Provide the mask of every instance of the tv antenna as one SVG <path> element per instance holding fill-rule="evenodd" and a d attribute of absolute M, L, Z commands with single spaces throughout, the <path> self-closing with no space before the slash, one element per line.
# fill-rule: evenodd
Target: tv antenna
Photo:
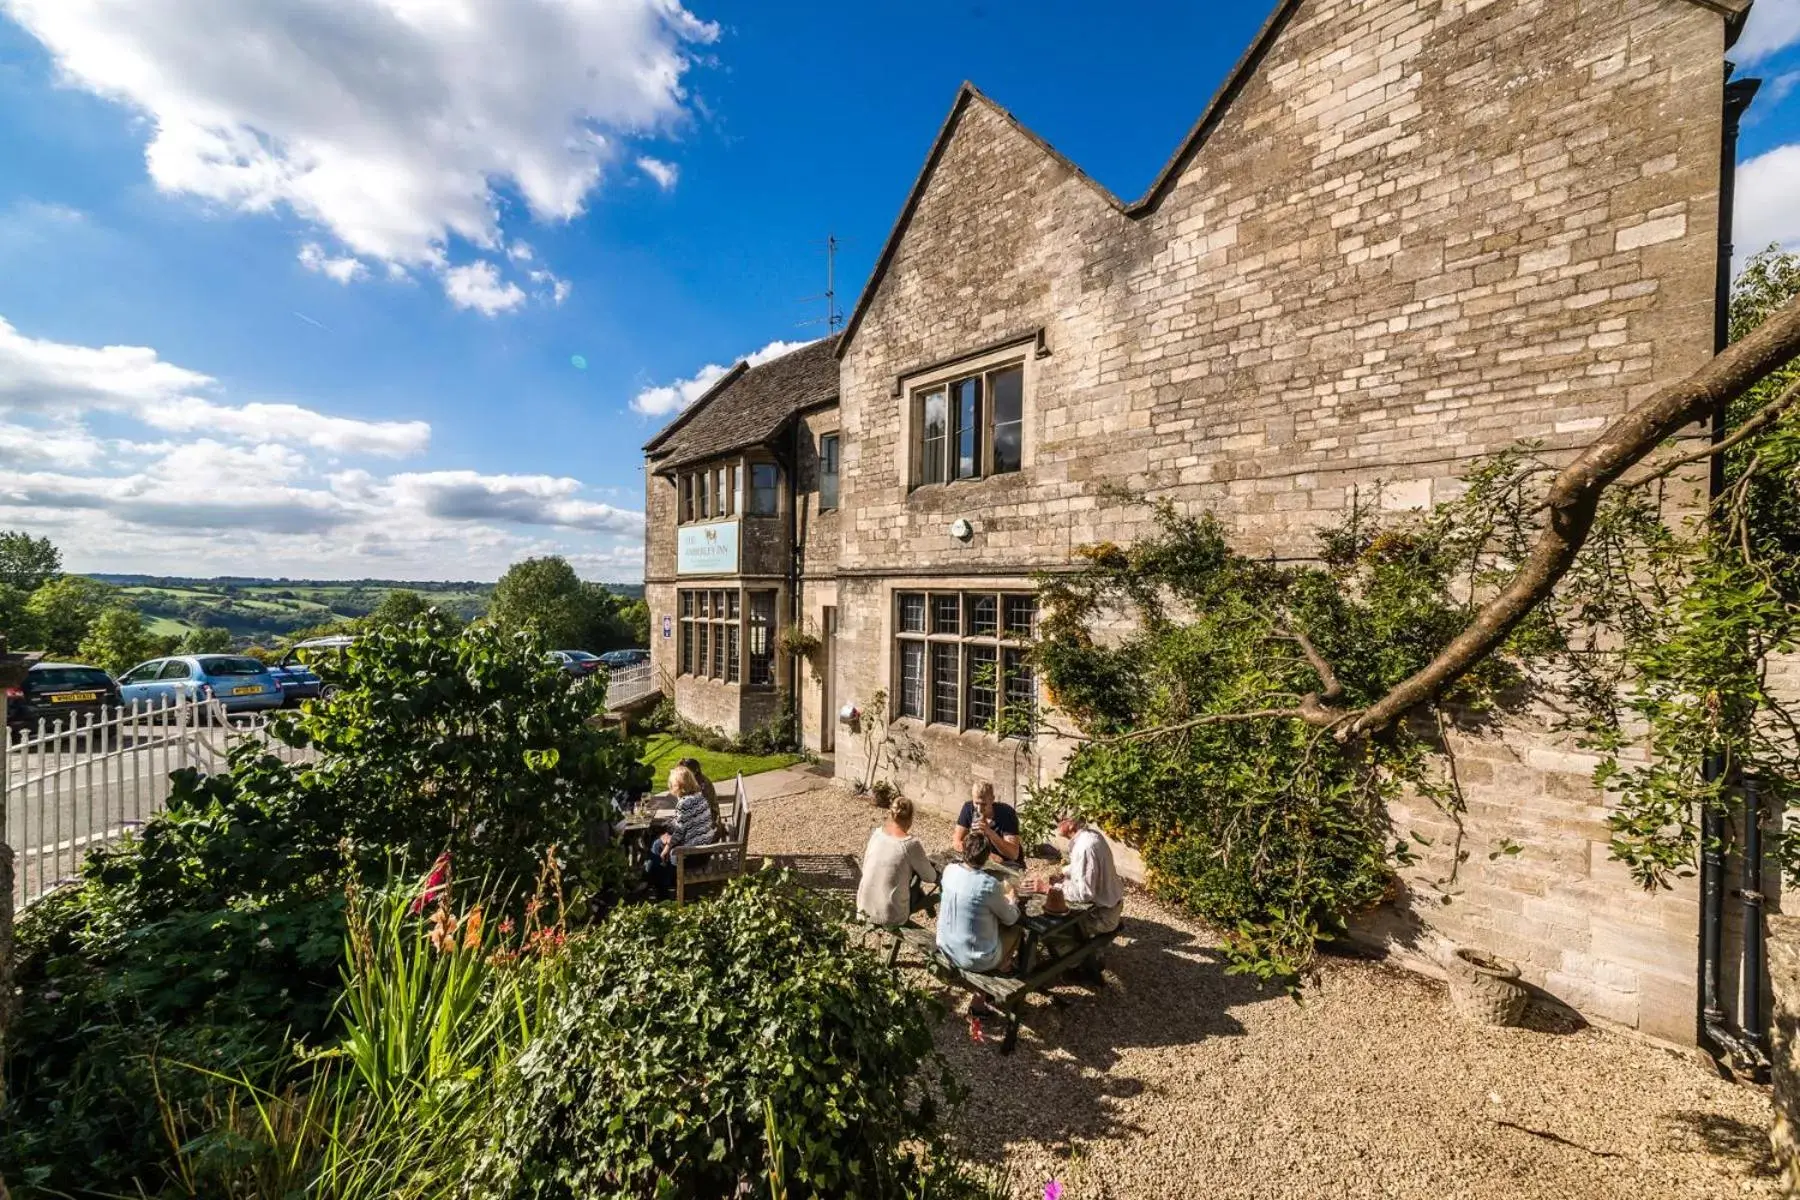
<path fill-rule="evenodd" d="M 837 306 L 835 288 L 835 259 L 840 243 L 834 234 L 828 234 L 825 240 L 827 274 L 826 289 L 823 294 L 803 298 L 802 303 L 824 300 L 827 311 L 825 317 L 799 322 L 800 326 L 813 326 L 822 322 L 828 325 L 828 333 L 836 333 L 844 320 Z"/>

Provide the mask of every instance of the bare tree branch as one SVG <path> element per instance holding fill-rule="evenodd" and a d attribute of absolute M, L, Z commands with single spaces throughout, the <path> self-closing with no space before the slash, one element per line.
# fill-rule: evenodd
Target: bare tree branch
<path fill-rule="evenodd" d="M 1575 560 L 1587 538 L 1604 491 L 1675 433 L 1723 408 L 1800 353 L 1800 298 L 1794 299 L 1751 334 L 1730 347 L 1692 375 L 1668 387 L 1616 420 L 1554 479 L 1546 499 L 1545 527 L 1516 574 L 1433 660 L 1352 719 L 1337 727 L 1341 739 L 1383 729 L 1417 706 L 1435 699 L 1501 644 L 1520 622 L 1548 596 Z"/>
<path fill-rule="evenodd" d="M 1341 698 L 1344 690 L 1334 670 L 1318 651 L 1304 632 L 1280 626 L 1277 636 L 1296 643 L 1321 681 L 1322 689 L 1314 695 L 1323 702 L 1332 702 Z"/>
<path fill-rule="evenodd" d="M 1641 487 L 1662 478 L 1683 467 L 1709 458 L 1735 447 L 1773 423 L 1800 399 L 1800 379 L 1796 381 L 1779 396 L 1761 409 L 1730 435 L 1719 441 L 1660 465 L 1650 473 L 1631 480 L 1621 481 L 1621 487 Z"/>

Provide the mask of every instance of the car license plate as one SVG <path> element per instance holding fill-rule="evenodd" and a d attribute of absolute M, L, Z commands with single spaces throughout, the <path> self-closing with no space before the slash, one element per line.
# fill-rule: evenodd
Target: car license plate
<path fill-rule="evenodd" d="M 100 695 L 96 692 L 74 692 L 70 693 L 55 694 L 49 697 L 52 703 L 63 703 L 90 702 L 98 699 Z"/>
<path fill-rule="evenodd" d="M 260 686 L 247 686 L 233 688 L 231 694 L 238 695 L 256 694 L 265 690 Z"/>

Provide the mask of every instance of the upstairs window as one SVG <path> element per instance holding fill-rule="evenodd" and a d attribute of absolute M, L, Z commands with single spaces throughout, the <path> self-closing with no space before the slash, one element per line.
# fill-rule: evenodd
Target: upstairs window
<path fill-rule="evenodd" d="M 914 435 L 912 483 L 914 487 L 979 478 L 1018 471 L 1023 461 L 1023 365 L 1014 363 L 916 389 L 912 394 Z"/>
<path fill-rule="evenodd" d="M 678 483 L 678 522 L 685 523 L 728 517 L 737 513 L 739 468 L 735 464 L 680 475 Z"/>
<path fill-rule="evenodd" d="M 754 463 L 749 468 L 750 495 L 747 512 L 752 516 L 776 516 L 778 511 L 778 471 L 775 465 L 766 463 Z"/>
<path fill-rule="evenodd" d="M 839 483 L 839 434 L 825 434 L 819 438 L 819 478 L 818 499 L 821 512 L 838 508 Z"/>

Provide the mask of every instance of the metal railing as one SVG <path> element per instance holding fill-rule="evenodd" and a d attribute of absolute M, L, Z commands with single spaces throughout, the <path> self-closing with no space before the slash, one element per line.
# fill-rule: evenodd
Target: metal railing
<path fill-rule="evenodd" d="M 649 662 L 633 666 L 609 671 L 607 687 L 606 706 L 610 709 L 616 709 L 658 689 Z"/>
<path fill-rule="evenodd" d="M 22 908 L 77 877 L 81 863 L 92 849 L 114 843 L 166 806 L 171 772 L 188 766 L 207 774 L 223 770 L 231 748 L 244 738 L 260 738 L 285 761 L 302 761 L 311 755 L 266 737 L 267 714 L 228 715 L 218 702 L 185 698 L 155 706 L 139 704 L 8 729 L 5 796 L 8 839 L 15 848 L 14 903 Z"/>

